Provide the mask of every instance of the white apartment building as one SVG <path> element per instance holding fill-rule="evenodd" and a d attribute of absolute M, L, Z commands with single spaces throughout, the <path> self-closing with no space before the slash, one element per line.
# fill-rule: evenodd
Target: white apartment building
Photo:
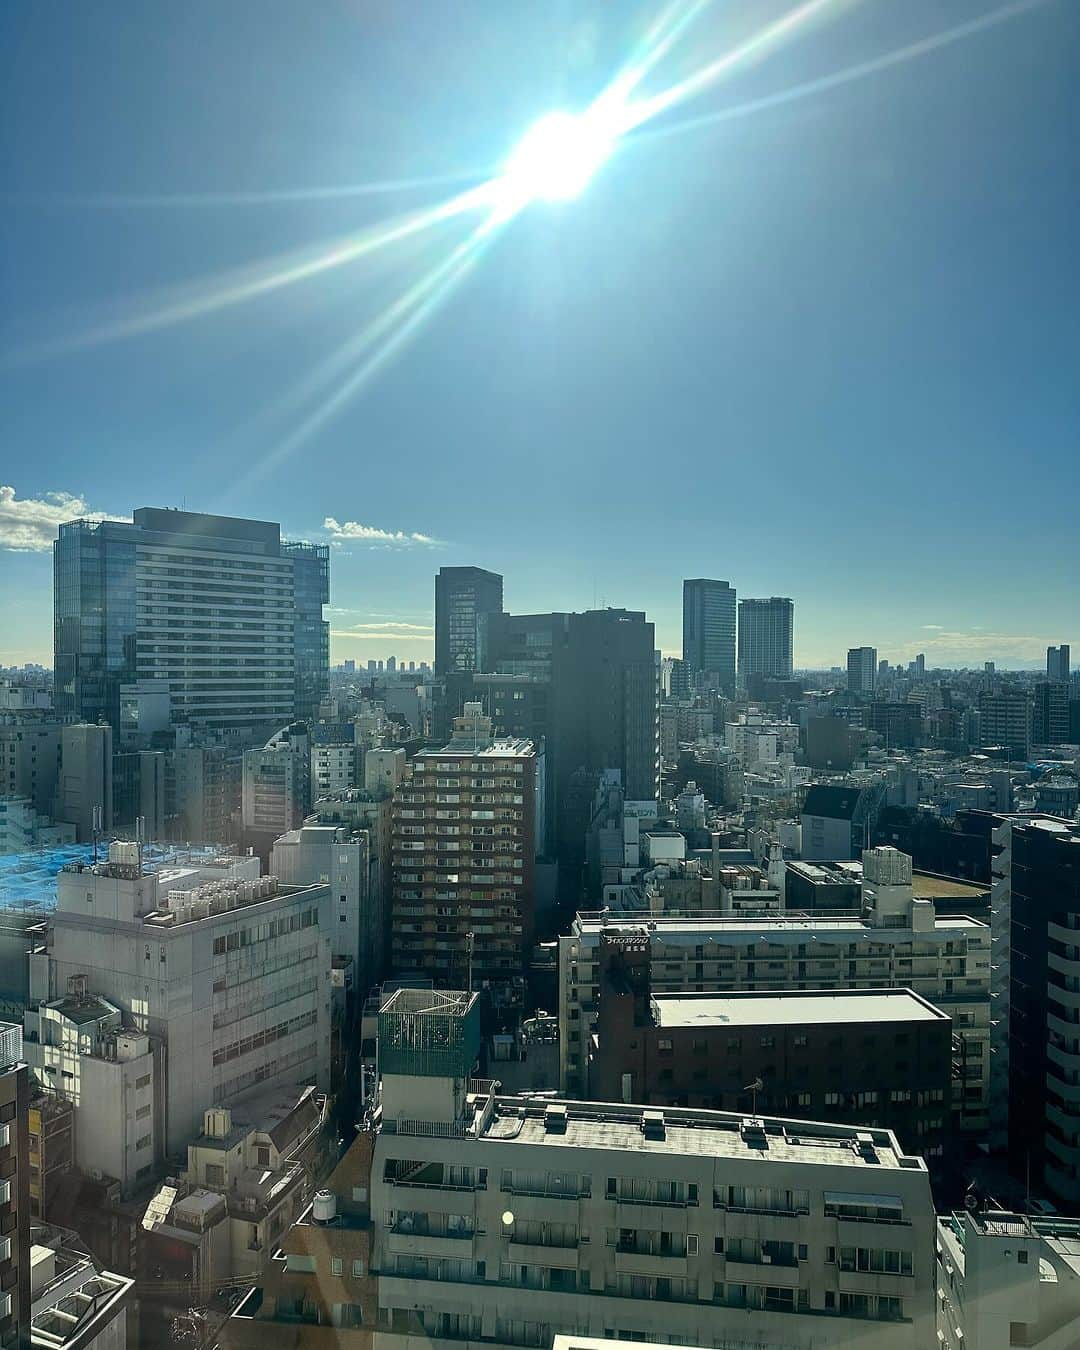
<path fill-rule="evenodd" d="M 179 1152 L 200 1129 L 207 1106 L 229 1105 L 253 1087 L 328 1081 L 330 1049 L 331 896 L 328 885 L 281 886 L 275 877 L 259 877 L 259 859 L 223 857 L 210 863 L 143 872 L 137 844 L 112 843 L 108 862 L 93 866 L 71 865 L 60 874 L 50 950 L 32 957 L 31 994 L 44 1003 L 56 998 L 72 976 L 85 976 L 87 989 L 119 1007 L 127 1024 L 164 1043 L 162 1111 L 165 1153 Z"/>
<path fill-rule="evenodd" d="M 1009 1350 L 1013 1347 L 1032 1347 L 1036 1350 L 1073 1350 L 1080 1342 L 1080 1219 L 1033 1219 L 1020 1214 L 975 1206 L 972 1210 L 940 1217 L 937 1223 L 937 1343 L 945 1350 Z"/>
<path fill-rule="evenodd" d="M 287 885 L 328 885 L 330 892 L 330 937 L 332 956 L 353 963 L 354 987 L 362 994 L 375 982 L 382 968 L 385 932 L 385 911 L 379 886 L 379 865 L 372 849 L 372 835 L 366 830 L 354 832 L 345 827 L 311 823 L 282 835 L 272 846 L 270 872 Z"/>
<path fill-rule="evenodd" d="M 77 842 L 75 825 L 62 822 L 54 823 L 50 816 L 38 813 L 31 799 L 17 796 L 9 797 L 0 797 L 0 854 L 27 852 L 36 849 L 56 847 Z"/>
<path fill-rule="evenodd" d="M 125 1029 L 119 1007 L 87 991 L 85 976 L 73 976 L 64 997 L 28 1009 L 24 1016 L 24 1055 L 33 1078 L 43 1091 L 71 1103 L 74 1109 L 75 1163 L 89 1177 L 110 1177 L 120 1182 L 122 1195 L 127 1196 L 150 1176 L 163 1151 L 160 1133 L 160 1057 L 146 1032 Z"/>
<path fill-rule="evenodd" d="M 371 1166 L 372 1273 L 377 1279 L 380 1347 L 405 1350 L 419 1341 L 440 1350 L 469 1341 L 508 1347 L 548 1347 L 557 1333 L 722 1347 L 743 1346 L 814 1350 L 837 1346 L 922 1350 L 934 1342 L 934 1216 L 928 1175 L 922 1159 L 903 1154 L 892 1132 L 696 1110 L 569 1102 L 497 1094 L 497 1085 L 469 1083 L 465 1077 L 478 1031 L 468 1026 L 477 1009 L 468 995 L 398 991 L 380 1013 L 381 1112 Z"/>
<path fill-rule="evenodd" d="M 961 1079 L 953 1096 L 960 1130 L 979 1134 L 989 1127 L 990 1019 L 990 929 L 970 917 L 936 917 L 932 902 L 913 897 L 910 857 L 888 847 L 863 852 L 862 916 L 814 918 L 779 912 L 755 917 L 672 918 L 611 913 L 577 914 L 569 934 L 559 937 L 560 1086 L 571 1096 L 585 1091 L 589 1039 L 594 1032 L 599 992 L 598 963 L 601 933 L 640 932 L 648 936 L 651 958 L 651 986 L 653 993 L 722 990 L 817 990 L 878 987 L 910 988 L 949 1015 L 957 1032 Z"/>
<path fill-rule="evenodd" d="M 313 795 L 317 796 L 329 793 L 343 792 L 357 786 L 357 764 L 359 751 L 354 743 L 314 744 L 311 750 L 311 787 Z"/>

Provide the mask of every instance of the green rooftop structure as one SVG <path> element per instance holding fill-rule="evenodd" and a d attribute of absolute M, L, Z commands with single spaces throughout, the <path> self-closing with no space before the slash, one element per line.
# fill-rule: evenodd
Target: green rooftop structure
<path fill-rule="evenodd" d="M 378 1015 L 378 1049 L 380 1074 L 467 1079 L 476 1062 L 480 1046 L 478 995 L 465 992 L 402 988 L 391 993 Z"/>

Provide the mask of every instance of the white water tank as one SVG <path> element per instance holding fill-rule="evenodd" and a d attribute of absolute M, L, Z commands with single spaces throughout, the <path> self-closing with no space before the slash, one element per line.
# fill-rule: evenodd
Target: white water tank
<path fill-rule="evenodd" d="M 336 1197 L 333 1191 L 323 1188 L 315 1193 L 313 1201 L 313 1217 L 316 1222 L 325 1224 L 331 1222 L 336 1216 Z"/>

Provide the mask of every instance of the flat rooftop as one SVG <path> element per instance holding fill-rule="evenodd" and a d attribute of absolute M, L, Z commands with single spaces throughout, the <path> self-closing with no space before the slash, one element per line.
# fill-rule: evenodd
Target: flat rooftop
<path fill-rule="evenodd" d="M 892 1131 L 769 1117 L 750 1122 L 735 1113 L 684 1108 L 644 1108 L 640 1106 L 498 1096 L 493 1111 L 482 1127 L 483 1138 L 566 1149 L 599 1148 L 671 1155 L 768 1160 L 844 1167 L 872 1172 L 878 1180 L 873 1191 L 884 1190 L 882 1170 L 919 1172 L 926 1177 L 926 1165 L 921 1157 L 905 1155 Z M 548 1130 L 545 1115 L 552 1106 L 566 1107 L 565 1129 Z M 664 1130 L 653 1136 L 643 1132 L 644 1112 L 663 1115 Z M 747 1123 L 759 1125 L 757 1131 L 747 1131 Z"/>
<path fill-rule="evenodd" d="M 651 999 L 655 1025 L 663 1027 L 834 1025 L 852 1023 L 887 1022 L 948 1021 L 945 1014 L 909 990 L 882 989 L 827 992 L 768 993 L 660 994 Z"/>
<path fill-rule="evenodd" d="M 989 893 L 989 885 L 917 871 L 913 871 L 912 880 L 914 898 L 969 899 L 984 899 Z"/>
<path fill-rule="evenodd" d="M 708 919 L 659 915 L 637 916 L 633 914 L 587 912 L 576 915 L 574 931 L 582 935 L 597 935 L 604 931 L 612 933 L 639 933 L 647 929 L 654 938 L 674 942 L 712 937 L 720 941 L 781 940 L 795 934 L 812 934 L 826 940 L 833 938 L 848 940 L 862 936 L 877 941 L 890 942 L 898 933 L 909 929 L 874 928 L 866 921 L 856 916 L 793 917 L 788 915 L 766 915 L 750 920 L 741 917 Z M 988 928 L 986 924 L 967 916 L 935 916 L 934 929 L 974 933 Z"/>
<path fill-rule="evenodd" d="M 92 844 L 73 844 L 0 856 L 0 910 L 8 909 L 53 911 L 57 904 L 58 876 L 66 867 L 76 865 L 91 866 L 96 852 Z M 142 862 L 144 872 L 157 872 L 169 867 L 204 866 L 214 861 L 223 851 L 219 845 L 143 845 Z M 108 842 L 102 842 L 96 850 L 99 862 L 108 858 Z"/>

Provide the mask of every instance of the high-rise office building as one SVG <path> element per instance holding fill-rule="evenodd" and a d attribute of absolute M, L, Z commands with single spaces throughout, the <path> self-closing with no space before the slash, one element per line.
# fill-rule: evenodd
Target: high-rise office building
<path fill-rule="evenodd" d="M 278 524 L 147 507 L 135 510 L 132 523 L 77 520 L 62 524 L 54 548 L 54 652 L 56 709 L 94 723 L 102 718 L 119 729 L 120 685 L 146 680 L 167 683 L 172 721 L 213 729 L 245 729 L 284 724 L 302 712 L 311 715 L 327 685 L 328 629 L 321 612 L 328 597 L 329 547 L 282 543 Z"/>
<path fill-rule="evenodd" d="M 282 546 L 283 554 L 293 560 L 294 657 L 294 716 L 310 722 L 316 721 L 320 702 L 328 691 L 329 651 L 329 623 L 323 619 L 323 606 L 329 603 L 329 546 L 287 541 Z"/>
<path fill-rule="evenodd" d="M 493 616 L 501 615 L 503 603 L 503 577 L 479 567 L 441 567 L 435 579 L 435 673 L 440 676 L 456 672 L 476 672 L 488 670 L 489 629 Z"/>
<path fill-rule="evenodd" d="M 850 692 L 865 694 L 873 693 L 876 686 L 877 666 L 877 651 L 874 647 L 865 646 L 849 649 L 847 655 L 847 685 Z"/>
<path fill-rule="evenodd" d="M 736 592 L 727 581 L 700 578 L 683 580 L 683 659 L 689 670 L 691 679 L 705 672 L 716 674 L 721 688 L 729 691 L 734 689 L 736 669 Z"/>
<path fill-rule="evenodd" d="M 1064 682 L 1038 682 L 1034 688 L 1034 704 L 1032 712 L 1032 738 L 1036 745 L 1056 745 L 1068 742 L 1070 738 L 1069 686 Z"/>
<path fill-rule="evenodd" d="M 1070 647 L 1068 644 L 1047 647 L 1046 672 L 1048 681 L 1058 683 L 1068 683 L 1070 676 Z"/>
<path fill-rule="evenodd" d="M 745 681 L 749 675 L 759 674 L 780 679 L 790 679 L 793 668 L 793 602 L 789 597 L 742 599 L 738 604 L 738 671 L 740 680 Z"/>
<path fill-rule="evenodd" d="M 549 844 L 567 864 L 583 856 L 585 829 L 599 772 L 617 769 L 628 800 L 656 801 L 659 790 L 659 668 L 653 626 L 642 612 L 607 609 L 568 614 L 502 615 L 493 627 L 491 661 L 501 674 L 530 677 L 532 689 L 521 705 L 533 708 L 535 733 L 544 736 L 546 756 L 546 816 L 549 823 Z"/>
<path fill-rule="evenodd" d="M 1007 1029 L 1008 1138 L 1011 1170 L 1037 1193 L 1044 1190 L 1071 1213 L 1080 1205 L 1080 1130 L 1075 1101 L 1080 1073 L 1080 1044 L 1077 1033 L 1077 987 L 1080 980 L 1080 956 L 1074 939 L 1080 924 L 1080 831 L 1052 818 L 1011 817 L 1001 822 L 1009 828 L 995 831 L 994 839 L 1008 858 L 1008 866 L 995 862 L 995 885 L 992 897 L 995 930 L 1001 925 L 1007 946 L 995 941 L 995 964 L 1003 962 L 1008 973 L 1008 995 L 997 1012 Z"/>

